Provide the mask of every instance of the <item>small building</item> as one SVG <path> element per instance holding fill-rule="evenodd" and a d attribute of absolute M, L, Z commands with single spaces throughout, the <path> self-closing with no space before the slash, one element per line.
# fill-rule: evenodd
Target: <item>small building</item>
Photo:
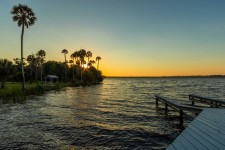
<path fill-rule="evenodd" d="M 48 81 L 48 84 L 53 85 L 54 81 L 57 83 L 58 83 L 58 79 L 59 77 L 55 75 L 48 75 L 44 77 L 45 81 L 45 84 L 46 86 Z"/>

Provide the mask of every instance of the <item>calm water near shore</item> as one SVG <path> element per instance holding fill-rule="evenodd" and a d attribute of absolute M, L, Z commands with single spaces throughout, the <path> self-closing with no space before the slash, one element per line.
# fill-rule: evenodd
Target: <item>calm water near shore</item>
<path fill-rule="evenodd" d="M 188 100 L 188 95 L 193 93 L 218 99 L 225 99 L 225 78 L 106 78 L 103 84 L 87 87 L 70 87 L 66 88 L 62 91 L 56 93 L 52 92 L 24 102 L 15 104 L 0 104 L 0 149 L 73 149 L 71 148 L 80 149 L 82 148 L 95 149 L 165 149 L 176 137 L 180 131 L 177 127 L 179 122 L 175 112 L 171 112 L 171 117 L 167 117 L 163 114 L 156 111 L 154 94 L 159 94 L 176 99 L 183 103 L 190 103 Z M 188 119 L 186 123 L 190 122 Z"/>

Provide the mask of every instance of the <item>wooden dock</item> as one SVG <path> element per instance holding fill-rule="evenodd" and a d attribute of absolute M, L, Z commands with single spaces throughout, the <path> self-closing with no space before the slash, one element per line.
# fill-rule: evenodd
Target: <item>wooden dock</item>
<path fill-rule="evenodd" d="M 191 94 L 190 96 L 189 94 L 189 99 L 192 103 L 193 106 L 195 103 L 196 102 L 206 104 L 211 106 L 212 107 L 217 107 L 215 108 L 221 107 L 225 107 L 225 101 L 221 100 L 217 100 L 209 98 L 196 95 Z"/>
<path fill-rule="evenodd" d="M 175 140 L 172 144 L 171 143 L 167 149 L 168 150 L 224 150 L 225 148 L 225 109 L 213 108 L 205 108 L 189 125 Z"/>
<path fill-rule="evenodd" d="M 202 108 L 188 105 L 181 104 L 174 100 L 172 100 L 168 98 L 157 95 L 155 95 L 156 99 L 156 106 L 158 109 L 159 102 L 163 103 L 165 106 L 165 110 L 166 114 L 168 111 L 168 107 L 170 107 L 179 112 L 180 124 L 181 128 L 183 125 L 183 121 L 184 111 L 186 111 L 194 113 L 197 115 L 198 114 L 202 111 Z"/>

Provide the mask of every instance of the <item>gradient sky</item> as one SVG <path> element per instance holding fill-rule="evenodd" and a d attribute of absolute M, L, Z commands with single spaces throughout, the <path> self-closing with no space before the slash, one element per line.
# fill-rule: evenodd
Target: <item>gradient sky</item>
<path fill-rule="evenodd" d="M 41 49 L 46 51 L 47 55 L 46 59 L 51 60 L 64 61 L 61 49 L 68 49 L 70 54 L 82 48 L 93 52 L 95 57 L 98 55 L 102 57 L 100 64 L 100 68 L 106 76 L 162 76 L 185 75 L 202 75 L 221 74 L 225 75 L 225 0 L 0 0 L 0 58 L 7 58 L 11 60 L 16 57 L 20 57 L 20 38 L 21 30 L 13 20 L 10 12 L 13 6 L 20 3 L 30 6 L 36 14 L 37 20 L 35 25 L 25 30 L 24 45 L 24 56 L 34 53 Z"/>

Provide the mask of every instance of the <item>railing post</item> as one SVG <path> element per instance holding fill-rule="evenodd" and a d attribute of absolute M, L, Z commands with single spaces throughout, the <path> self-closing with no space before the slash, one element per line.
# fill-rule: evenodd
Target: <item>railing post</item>
<path fill-rule="evenodd" d="M 194 105 L 194 101 L 192 96 L 190 94 L 189 96 L 189 100 L 193 101 L 192 102 L 192 105 Z"/>
<path fill-rule="evenodd" d="M 218 104 L 219 103 L 215 102 L 215 107 L 218 108 Z"/>
<path fill-rule="evenodd" d="M 158 98 L 156 98 L 156 107 L 158 110 Z"/>
<path fill-rule="evenodd" d="M 168 113 L 168 105 L 169 104 L 165 103 L 165 110 L 166 116 Z"/>
<path fill-rule="evenodd" d="M 184 126 L 183 125 L 183 110 L 179 110 L 180 118 L 180 127 Z"/>

